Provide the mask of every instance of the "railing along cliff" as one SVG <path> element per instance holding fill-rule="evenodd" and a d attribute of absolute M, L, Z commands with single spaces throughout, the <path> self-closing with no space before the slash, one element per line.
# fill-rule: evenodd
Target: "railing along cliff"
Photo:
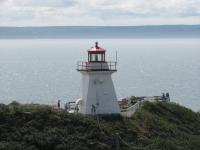
<path fill-rule="evenodd" d="M 136 110 L 141 107 L 145 100 L 140 100 L 142 101 L 138 101 L 137 103 L 132 106 L 128 108 L 127 108 L 126 112 L 126 116 L 129 117 L 134 113 L 135 113 Z"/>
<path fill-rule="evenodd" d="M 138 102 L 126 109 L 126 116 L 129 117 L 133 114 L 134 114 L 137 109 L 140 108 L 145 101 L 149 101 L 152 102 L 162 100 L 161 96 L 141 96 L 143 97 L 138 97 L 140 100 Z M 166 100 L 165 98 L 165 101 L 170 101 L 170 97 L 169 96 Z"/>

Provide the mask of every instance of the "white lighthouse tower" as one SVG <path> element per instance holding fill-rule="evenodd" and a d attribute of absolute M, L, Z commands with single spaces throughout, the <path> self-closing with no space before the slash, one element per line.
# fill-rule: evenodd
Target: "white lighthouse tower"
<path fill-rule="evenodd" d="M 87 62 L 79 61 L 77 64 L 77 71 L 82 74 L 82 79 L 81 84 L 78 95 L 78 99 L 76 102 L 78 105 L 79 110 L 78 113 L 88 115 L 96 113 L 97 114 L 120 114 L 120 111 L 114 87 L 112 80 L 111 75 L 117 71 L 116 68 L 116 62 L 109 62 L 105 60 L 105 54 L 106 50 L 98 46 L 98 42 L 96 42 L 94 47 L 91 47 L 88 51 L 88 60 Z"/>

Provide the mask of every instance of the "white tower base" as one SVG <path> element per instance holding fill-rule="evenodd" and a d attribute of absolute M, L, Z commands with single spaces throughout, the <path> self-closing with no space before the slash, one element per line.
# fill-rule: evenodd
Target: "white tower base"
<path fill-rule="evenodd" d="M 95 113 L 98 114 L 120 114 L 120 111 L 114 87 L 111 76 L 112 73 L 117 72 L 113 70 L 103 71 L 82 71 L 78 70 L 82 75 L 82 80 L 81 85 L 79 91 L 77 103 L 78 103 L 79 111 L 78 113 L 86 115 L 91 115 Z M 92 106 L 92 104 L 95 108 L 95 111 Z"/>

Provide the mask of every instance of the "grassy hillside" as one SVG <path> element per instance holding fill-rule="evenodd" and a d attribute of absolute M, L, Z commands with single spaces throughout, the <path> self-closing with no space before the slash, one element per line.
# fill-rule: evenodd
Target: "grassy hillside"
<path fill-rule="evenodd" d="M 17 105 L 0 105 L 0 150 L 19 150 L 23 149 L 34 150 L 40 149 L 41 150 L 85 150 L 116 149 L 116 133 L 119 133 L 120 150 L 133 149 L 186 149 L 184 150 L 193 149 L 200 149 L 200 115 L 188 109 L 173 103 L 169 103 L 155 102 L 156 103 L 145 102 L 141 109 L 137 110 L 135 114 L 129 118 L 122 117 L 121 115 L 115 116 L 86 116 L 71 114 L 66 113 L 68 112 L 55 112 L 50 107 L 38 106 L 34 108 L 28 109 L 25 107 L 20 107 Z"/>

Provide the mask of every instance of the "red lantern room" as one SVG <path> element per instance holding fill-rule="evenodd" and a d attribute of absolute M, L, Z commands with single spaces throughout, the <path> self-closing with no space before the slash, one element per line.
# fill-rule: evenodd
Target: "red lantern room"
<path fill-rule="evenodd" d="M 88 62 L 97 62 L 95 63 L 101 62 L 105 62 L 105 52 L 106 50 L 98 46 L 98 42 L 95 42 L 95 46 L 88 50 Z"/>
<path fill-rule="evenodd" d="M 105 61 L 105 54 L 106 50 L 98 46 L 98 42 L 95 42 L 95 46 L 90 48 L 88 51 L 87 49 L 88 53 L 88 60 L 87 62 L 83 61 L 78 61 L 77 66 L 77 71 L 117 71 L 116 68 L 116 62 L 109 61 Z"/>

